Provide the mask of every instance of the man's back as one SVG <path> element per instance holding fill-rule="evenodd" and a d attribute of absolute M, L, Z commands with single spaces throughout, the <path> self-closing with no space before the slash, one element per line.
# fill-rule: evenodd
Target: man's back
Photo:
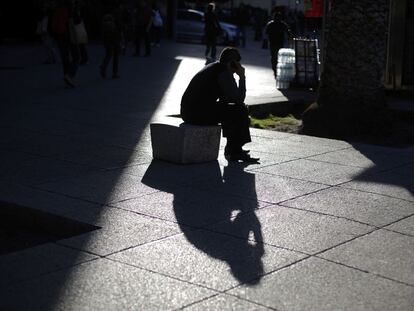
<path fill-rule="evenodd" d="M 283 43 L 285 33 L 289 32 L 289 29 L 286 23 L 278 19 L 274 19 L 267 24 L 266 29 L 266 33 L 268 36 L 270 44 L 275 43 Z"/>
<path fill-rule="evenodd" d="M 184 120 L 185 121 L 196 124 L 215 124 L 219 122 L 218 116 L 219 112 L 219 109 L 217 101 L 220 96 L 220 88 L 218 82 L 218 75 L 226 70 L 226 68 L 223 64 L 217 62 L 206 66 L 193 77 L 182 98 L 181 105 L 181 115 Z"/>

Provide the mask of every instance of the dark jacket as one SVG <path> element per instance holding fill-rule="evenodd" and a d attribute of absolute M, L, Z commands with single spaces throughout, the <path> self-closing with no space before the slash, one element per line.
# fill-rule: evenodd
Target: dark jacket
<path fill-rule="evenodd" d="M 218 62 L 206 66 L 194 76 L 183 95 L 181 103 L 181 115 L 184 121 L 195 124 L 206 125 L 219 123 L 220 117 L 220 107 L 217 101 L 222 95 L 217 77 L 223 72 L 227 70 L 226 66 Z"/>
<path fill-rule="evenodd" d="M 265 31 L 268 36 L 269 44 L 274 45 L 282 46 L 284 41 L 284 37 L 286 33 L 290 35 L 290 30 L 287 24 L 283 21 L 278 19 L 274 19 L 267 24 L 266 29 Z"/>

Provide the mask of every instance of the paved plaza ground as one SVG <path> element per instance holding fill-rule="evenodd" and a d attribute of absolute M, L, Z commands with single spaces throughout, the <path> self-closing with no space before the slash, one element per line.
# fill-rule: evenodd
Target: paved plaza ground
<path fill-rule="evenodd" d="M 1 46 L 0 54 L 0 201 L 11 203 L 62 217 L 75 227 L 88 227 L 91 231 L 0 255 L 0 310 L 377 310 L 414 310 L 414 147 L 398 149 L 263 130 L 252 129 L 253 142 L 247 145 L 253 155 L 262 158 L 259 165 L 228 164 L 223 155 L 224 138 L 218 161 L 196 165 L 176 165 L 152 160 L 149 123 L 179 113 L 180 97 L 193 74 L 203 67 L 203 46 L 165 42 L 147 58 L 133 58 L 131 50 L 121 59 L 120 80 L 102 80 L 97 71 L 103 53 L 102 46 L 90 44 L 91 63 L 79 69 L 76 89 L 64 89 L 59 65 L 43 65 L 39 46 Z M 241 51 L 246 68 L 248 104 L 286 99 L 286 94 L 276 91 L 267 51 L 259 48 L 259 44 L 251 44 Z"/>

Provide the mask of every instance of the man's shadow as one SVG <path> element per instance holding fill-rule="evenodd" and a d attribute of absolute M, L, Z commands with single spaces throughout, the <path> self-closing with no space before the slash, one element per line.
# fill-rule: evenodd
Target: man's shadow
<path fill-rule="evenodd" d="M 249 199 L 228 195 L 230 189 L 232 193 L 237 192 L 237 188 L 244 189 L 239 191 L 240 195 L 248 189 L 249 197 L 255 193 L 255 175 L 244 171 L 242 164 L 230 164 L 225 167 L 222 175 L 217 161 L 204 164 L 189 165 L 181 166 L 171 164 L 171 174 L 165 169 L 166 163 L 154 160 L 151 164 L 143 177 L 142 182 L 155 188 L 174 195 L 173 206 L 175 218 L 186 238 L 193 246 L 212 257 L 224 261 L 229 265 L 232 274 L 240 283 L 258 284 L 263 273 L 263 265 L 262 258 L 264 254 L 263 244 L 255 241 L 263 241 L 260 222 L 255 214 L 258 205 L 257 198 Z M 184 176 L 188 177 L 192 185 L 177 185 L 177 180 Z M 181 171 L 182 176 L 172 176 L 170 175 Z M 159 173 L 162 168 L 163 172 L 161 179 Z M 246 213 L 249 217 L 243 217 Z M 204 188 L 209 190 L 199 190 Z"/>

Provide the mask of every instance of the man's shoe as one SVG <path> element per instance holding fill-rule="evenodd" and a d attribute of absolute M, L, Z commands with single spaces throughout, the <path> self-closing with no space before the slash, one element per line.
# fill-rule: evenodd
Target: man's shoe
<path fill-rule="evenodd" d="M 64 78 L 64 82 L 69 86 L 72 88 L 75 88 L 76 86 L 76 85 L 69 75 L 65 75 Z"/>
<path fill-rule="evenodd" d="M 225 158 L 229 161 L 240 161 L 248 163 L 258 163 L 260 159 L 261 158 L 254 158 L 244 152 L 240 153 L 234 154 L 225 154 Z"/>

